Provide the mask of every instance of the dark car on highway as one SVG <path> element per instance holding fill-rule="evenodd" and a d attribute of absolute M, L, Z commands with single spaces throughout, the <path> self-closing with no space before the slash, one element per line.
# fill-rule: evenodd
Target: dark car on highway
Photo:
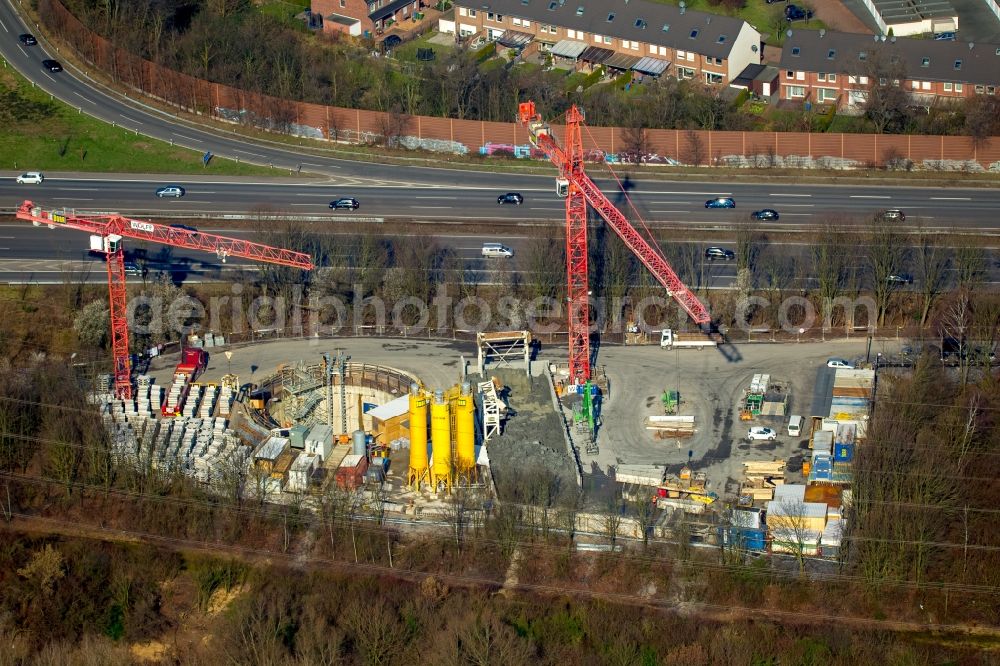
<path fill-rule="evenodd" d="M 42 61 L 42 66 L 51 72 L 60 72 L 64 69 L 61 64 L 57 60 L 46 59 Z"/>
<path fill-rule="evenodd" d="M 752 213 L 752 218 L 759 220 L 779 220 L 779 215 L 776 210 L 770 209 L 761 209 L 763 210 L 756 211 Z"/>
<path fill-rule="evenodd" d="M 28 33 L 24 33 L 19 36 L 19 41 L 23 44 L 27 46 L 32 46 L 37 45 L 37 40 L 32 34 Z"/>
<path fill-rule="evenodd" d="M 879 217 L 883 220 L 894 220 L 905 221 L 905 215 L 903 211 L 899 209 L 889 209 L 881 211 Z"/>
<path fill-rule="evenodd" d="M 340 198 L 330 202 L 329 207 L 330 209 L 339 210 L 343 209 L 348 210 L 354 210 L 359 208 L 360 204 L 355 198 Z"/>
<path fill-rule="evenodd" d="M 513 192 L 509 192 L 499 196 L 497 201 L 498 205 L 510 204 L 519 205 L 523 203 L 523 196 L 519 193 Z"/>
<path fill-rule="evenodd" d="M 718 198 L 711 199 L 705 202 L 705 208 L 735 208 L 735 200 L 731 197 L 716 197 Z"/>
<path fill-rule="evenodd" d="M 735 259 L 735 253 L 731 250 L 713 246 L 705 249 L 705 258 L 709 260 L 721 259 L 727 261 Z"/>

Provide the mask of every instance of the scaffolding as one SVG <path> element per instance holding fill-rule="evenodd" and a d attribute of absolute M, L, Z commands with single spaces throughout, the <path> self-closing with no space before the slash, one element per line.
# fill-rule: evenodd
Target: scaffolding
<path fill-rule="evenodd" d="M 496 391 L 496 387 L 492 381 L 486 381 L 477 383 L 477 391 L 480 397 L 483 440 L 485 444 L 492 436 L 500 434 L 501 418 L 501 403 Z"/>
<path fill-rule="evenodd" d="M 490 363 L 497 367 L 513 367 L 512 362 L 519 362 L 523 359 L 525 372 L 530 376 L 530 356 L 532 339 L 530 331 L 503 331 L 505 332 L 477 333 L 478 368 L 480 376 L 485 377 L 486 368 Z"/>

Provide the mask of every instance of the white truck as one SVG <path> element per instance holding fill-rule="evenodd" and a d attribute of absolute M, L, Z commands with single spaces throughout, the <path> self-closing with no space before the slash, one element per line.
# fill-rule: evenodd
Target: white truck
<path fill-rule="evenodd" d="M 671 329 L 665 329 L 661 331 L 660 347 L 665 349 L 682 348 L 687 348 L 700 349 L 714 347 L 718 347 L 718 341 L 708 335 L 701 333 L 684 333 L 676 332 Z"/>

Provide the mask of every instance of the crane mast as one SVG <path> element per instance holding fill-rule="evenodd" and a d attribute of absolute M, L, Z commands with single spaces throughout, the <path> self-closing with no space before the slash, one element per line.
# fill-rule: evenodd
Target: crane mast
<path fill-rule="evenodd" d="M 307 254 L 285 249 L 270 247 L 262 244 L 145 221 L 136 220 L 117 215 L 81 215 L 63 210 L 44 210 L 30 201 L 24 201 L 16 211 L 17 219 L 32 222 L 33 226 L 63 227 L 87 232 L 102 239 L 101 251 L 105 253 L 109 294 L 110 327 L 115 395 L 121 399 L 131 399 L 132 392 L 127 313 L 127 296 L 123 241 L 127 237 L 187 249 L 214 252 L 224 263 L 229 256 L 309 270 L 313 268 L 311 257 Z"/>
<path fill-rule="evenodd" d="M 695 323 L 704 326 L 711 323 L 711 314 L 694 294 L 680 279 L 659 251 L 652 247 L 603 193 L 584 171 L 582 139 L 583 112 L 574 104 L 566 113 L 566 136 L 563 149 L 552 136 L 550 127 L 536 112 L 534 101 L 519 103 L 519 122 L 527 127 L 530 142 L 543 151 L 552 163 L 558 167 L 557 192 L 566 198 L 566 236 L 570 380 L 579 383 L 590 379 L 589 318 L 587 247 L 587 203 L 599 214 L 637 258 L 666 289 L 670 295 Z"/>

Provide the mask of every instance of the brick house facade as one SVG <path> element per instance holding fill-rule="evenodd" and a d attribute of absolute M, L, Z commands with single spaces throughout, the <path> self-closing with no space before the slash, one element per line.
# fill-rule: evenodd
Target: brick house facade
<path fill-rule="evenodd" d="M 1000 45 L 902 38 L 876 39 L 872 35 L 803 30 L 795 32 L 784 42 L 780 64 L 780 99 L 835 105 L 842 110 L 863 105 L 872 78 L 890 79 L 911 94 L 914 104 L 927 105 L 938 100 L 961 99 L 980 94 L 995 95 L 1000 87 Z"/>
<path fill-rule="evenodd" d="M 513 35 L 522 35 L 521 42 L 528 38 L 543 52 L 551 52 L 578 66 L 609 63 L 644 74 L 673 76 L 684 79 L 693 79 L 709 85 L 729 84 L 750 64 L 760 64 L 761 38 L 759 33 L 743 20 L 639 0 L 613 0 L 602 2 L 579 0 L 569 3 L 558 0 L 455 0 L 454 24 L 442 22 L 442 30 L 452 30 L 462 37 L 481 34 L 490 40 L 505 42 Z M 591 61 L 580 60 L 588 50 Z"/>
<path fill-rule="evenodd" d="M 394 22 L 398 22 L 408 19 L 421 10 L 426 5 L 420 0 L 311 0 L 311 11 L 323 17 L 323 31 L 328 32 L 340 32 L 358 37 L 373 37 L 381 33 Z"/>

